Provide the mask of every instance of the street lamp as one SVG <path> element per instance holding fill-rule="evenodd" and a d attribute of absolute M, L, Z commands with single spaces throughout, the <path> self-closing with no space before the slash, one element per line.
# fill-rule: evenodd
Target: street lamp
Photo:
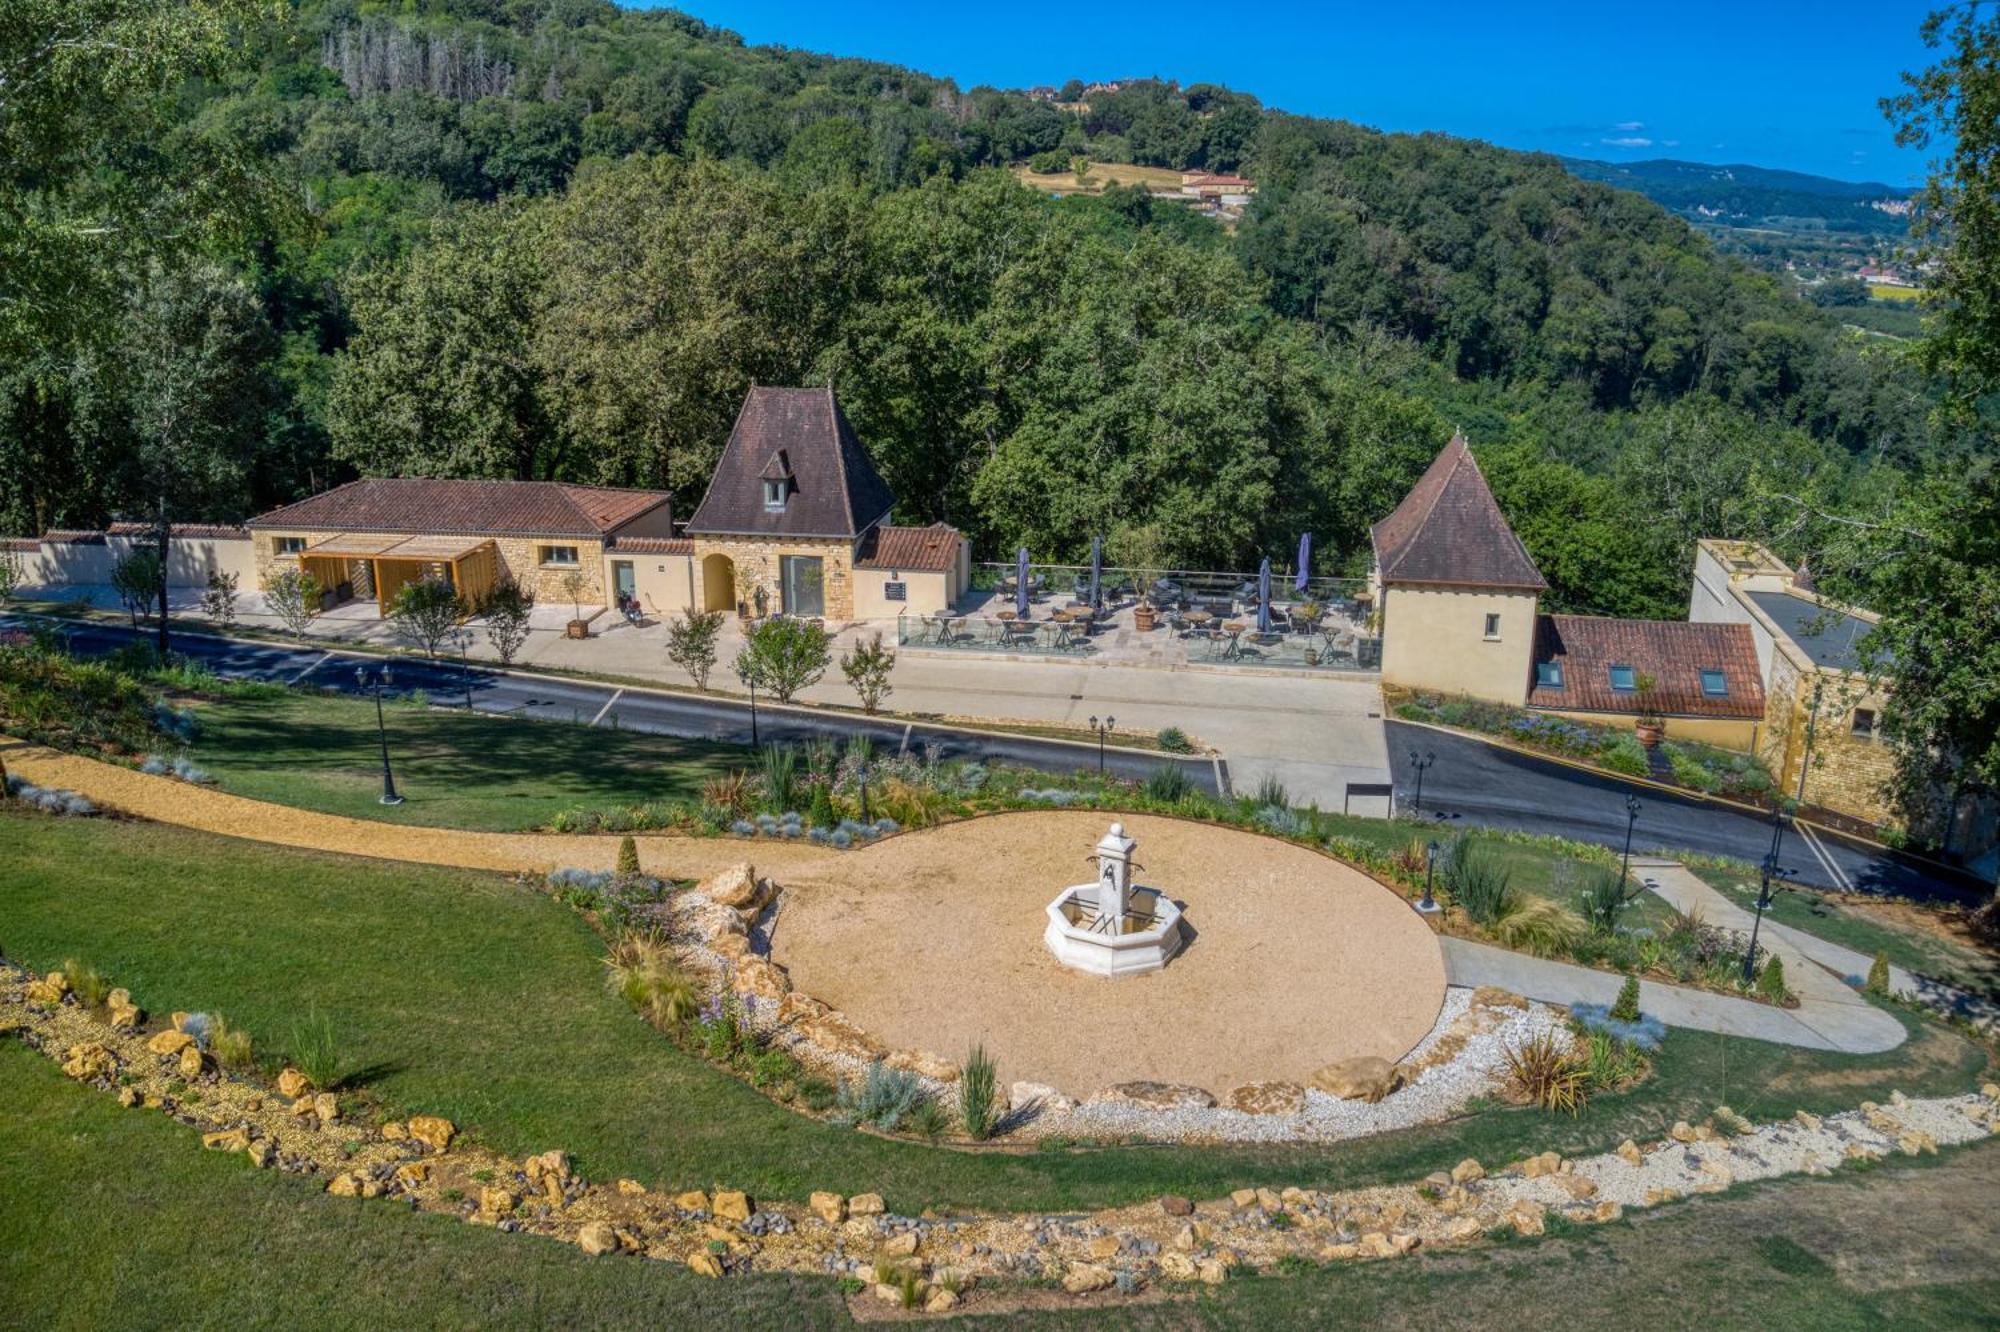
<path fill-rule="evenodd" d="M 472 680 L 469 669 L 469 647 L 472 640 L 471 633 L 463 627 L 454 631 L 453 640 L 461 659 L 461 679 L 464 690 L 466 704 L 469 714 L 473 709 Z"/>
<path fill-rule="evenodd" d="M 362 688 L 372 690 L 376 704 L 378 721 L 378 734 L 382 764 L 383 790 L 378 802 L 386 806 L 400 805 L 404 799 L 395 789 L 386 740 L 386 726 L 383 709 L 382 696 L 383 686 L 393 683 L 390 665 L 385 663 L 371 675 L 366 666 L 357 666 L 355 673 L 357 682 Z"/>
<path fill-rule="evenodd" d="M 1426 874 L 1423 897 L 1416 908 L 1421 914 L 1436 914 L 1442 909 L 1434 897 L 1433 886 L 1435 861 L 1440 850 L 1440 843 L 1431 839 L 1426 846 Z"/>
<path fill-rule="evenodd" d="M 1754 960 L 1757 950 L 1762 917 L 1772 902 L 1774 889 L 1788 886 L 1781 882 L 1785 872 L 1777 864 L 1775 852 L 1766 858 L 1760 867 L 1760 883 L 1751 937 L 1745 952 L 1742 973 L 1742 984 L 1747 990 L 1754 980 Z"/>
<path fill-rule="evenodd" d="M 1621 893 L 1625 883 L 1629 877 L 1629 860 L 1636 818 L 1642 807 L 1642 803 L 1636 796 L 1628 794 L 1623 801 L 1628 815 L 1628 824 L 1621 864 Z"/>
<path fill-rule="evenodd" d="M 867 783 L 868 777 L 868 768 L 867 761 L 864 757 L 857 762 L 857 775 L 861 821 L 865 824 L 872 823 L 869 804 Z"/>
<path fill-rule="evenodd" d="M 1099 776 L 1103 776 L 1105 772 L 1105 737 L 1115 726 L 1115 716 L 1106 715 L 1101 725 L 1098 718 L 1094 715 L 1089 718 L 1089 725 L 1096 734 L 1099 741 Z"/>
<path fill-rule="evenodd" d="M 754 677 L 744 681 L 748 685 L 750 705 L 750 716 L 752 731 L 752 745 L 753 749 L 760 747 L 756 698 L 756 685 Z"/>
<path fill-rule="evenodd" d="M 1437 760 L 1434 751 L 1421 754 L 1414 749 L 1409 752 L 1409 759 L 1417 774 L 1417 786 L 1414 805 L 1414 812 L 1421 817 L 1424 773 Z"/>

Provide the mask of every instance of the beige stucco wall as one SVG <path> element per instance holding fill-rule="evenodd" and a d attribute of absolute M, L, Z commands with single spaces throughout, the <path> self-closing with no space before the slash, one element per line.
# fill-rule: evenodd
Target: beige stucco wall
<path fill-rule="evenodd" d="M 854 573 L 854 619 L 894 619 L 900 614 L 923 615 L 940 613 L 951 608 L 955 601 L 956 569 L 945 572 L 920 572 L 861 569 Z M 891 601 L 885 595 L 886 585 L 894 579 L 906 584 L 907 600 Z"/>
<path fill-rule="evenodd" d="M 1461 694 L 1519 706 L 1525 702 L 1530 680 L 1538 596 L 1482 589 L 1391 585 L 1383 591 L 1383 683 Z M 1488 613 L 1500 614 L 1500 633 L 1490 640 L 1483 633 Z"/>
<path fill-rule="evenodd" d="M 109 582 L 113 567 L 136 547 L 152 545 L 150 539 L 109 535 L 103 543 L 41 542 L 36 553 L 19 552 L 24 584 L 52 588 Z M 169 542 L 168 581 L 170 587 L 204 587 L 211 572 L 236 572 L 240 591 L 254 590 L 257 577 L 253 543 L 249 538 L 201 537 L 172 537 Z"/>
<path fill-rule="evenodd" d="M 612 566 L 621 561 L 630 563 L 633 567 L 635 591 L 643 608 L 649 615 L 660 618 L 683 615 L 700 605 L 700 589 L 696 562 L 686 555 L 622 551 L 614 547 L 605 554 L 604 584 L 608 589 L 616 586 Z"/>
<path fill-rule="evenodd" d="M 1669 716 L 1662 718 L 1667 738 L 1691 741 L 1749 753 L 1756 749 L 1759 721 L 1753 718 L 1728 718 Z M 1536 708 L 1536 712 L 1599 726 L 1630 727 L 1635 725 L 1635 717 L 1625 714 Z"/>
<path fill-rule="evenodd" d="M 855 619 L 854 602 L 853 542 L 844 539 L 695 537 L 695 558 L 697 565 L 713 553 L 728 557 L 735 571 L 737 599 L 755 611 L 754 591 L 760 587 L 765 591 L 765 612 L 774 614 L 782 608 L 780 561 L 783 556 L 819 557 L 822 561 L 824 618 L 835 622 Z"/>

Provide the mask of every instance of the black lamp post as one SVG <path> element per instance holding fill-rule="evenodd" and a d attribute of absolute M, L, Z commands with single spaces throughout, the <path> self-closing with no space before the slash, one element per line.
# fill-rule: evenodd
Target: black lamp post
<path fill-rule="evenodd" d="M 1754 980 L 1754 961 L 1757 950 L 1762 917 L 1772 902 L 1774 889 L 1787 886 L 1780 882 L 1785 872 L 1777 865 L 1775 852 L 1766 858 L 1760 867 L 1760 882 L 1751 937 L 1744 956 L 1742 975 L 1742 985 L 1748 989 Z"/>
<path fill-rule="evenodd" d="M 866 759 L 861 759 L 857 765 L 857 774 L 861 821 L 865 823 L 872 823 L 869 804 L 867 783 L 868 777 L 868 767 Z"/>
<path fill-rule="evenodd" d="M 462 628 L 454 632 L 454 642 L 458 649 L 461 661 L 461 679 L 465 695 L 465 701 L 469 714 L 473 709 L 472 679 L 469 668 L 469 647 L 472 637 L 469 631 Z"/>
<path fill-rule="evenodd" d="M 1635 796 L 1627 794 L 1624 801 L 1628 817 L 1628 825 L 1621 862 L 1621 891 L 1629 876 L 1629 860 L 1636 818 L 1642 807 L 1641 801 Z"/>
<path fill-rule="evenodd" d="M 1089 718 L 1089 725 L 1096 734 L 1099 741 L 1099 773 L 1101 778 L 1105 773 L 1105 737 L 1115 726 L 1115 717 L 1107 715 L 1101 725 L 1098 718 L 1094 715 Z"/>
<path fill-rule="evenodd" d="M 1434 839 L 1426 844 L 1426 876 L 1423 896 L 1416 909 L 1422 914 L 1435 914 L 1441 910 L 1441 906 L 1434 898 L 1433 885 L 1435 861 L 1440 850 L 1440 844 Z"/>
<path fill-rule="evenodd" d="M 383 686 L 392 683 L 391 668 L 385 663 L 371 675 L 367 667 L 358 665 L 355 672 L 358 685 L 372 691 L 376 703 L 378 720 L 378 734 L 382 764 L 383 790 L 378 802 L 386 806 L 400 805 L 404 799 L 395 789 L 386 741 L 386 727 L 382 699 Z"/>
<path fill-rule="evenodd" d="M 1410 761 L 1417 774 L 1417 786 L 1413 811 L 1420 817 L 1422 810 L 1422 791 L 1425 771 L 1437 760 L 1434 752 L 1427 752 L 1420 755 L 1418 751 L 1412 749 L 1409 753 Z"/>
<path fill-rule="evenodd" d="M 745 680 L 749 690 L 750 708 L 750 716 L 752 731 L 752 747 L 756 748 L 760 746 L 756 697 L 756 687 L 755 678 Z"/>

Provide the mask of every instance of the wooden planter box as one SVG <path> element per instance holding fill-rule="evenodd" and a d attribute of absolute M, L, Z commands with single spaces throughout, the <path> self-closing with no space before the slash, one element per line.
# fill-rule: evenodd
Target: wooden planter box
<path fill-rule="evenodd" d="M 588 621 L 583 619 L 572 619 L 566 625 L 566 638 L 579 640 L 587 639 L 589 635 L 589 628 Z"/>

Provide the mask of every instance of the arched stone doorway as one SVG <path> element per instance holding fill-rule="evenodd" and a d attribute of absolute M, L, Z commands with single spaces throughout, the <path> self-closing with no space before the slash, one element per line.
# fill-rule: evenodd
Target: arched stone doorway
<path fill-rule="evenodd" d="M 701 560 L 702 582 L 702 608 L 706 611 L 732 612 L 736 609 L 735 570 L 733 561 L 727 556 L 719 553 L 710 553 Z"/>

